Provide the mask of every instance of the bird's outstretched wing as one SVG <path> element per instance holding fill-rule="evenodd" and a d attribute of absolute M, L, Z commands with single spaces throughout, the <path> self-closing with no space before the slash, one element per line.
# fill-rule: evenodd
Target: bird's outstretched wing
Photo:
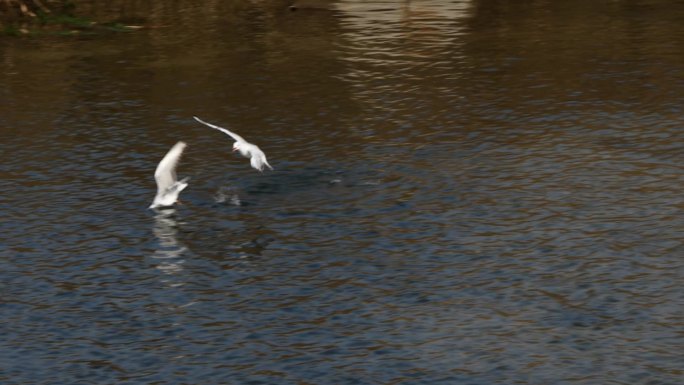
<path fill-rule="evenodd" d="M 246 142 L 242 137 L 226 129 L 206 122 L 202 120 L 195 116 L 193 116 L 194 119 L 199 122 L 205 125 L 218 130 L 232 137 L 235 141 L 240 142 Z"/>
<path fill-rule="evenodd" d="M 186 146 L 186 143 L 179 141 L 171 148 L 161 161 L 157 167 L 154 175 L 157 185 L 159 194 L 165 191 L 177 181 L 175 170 L 177 164 Z"/>

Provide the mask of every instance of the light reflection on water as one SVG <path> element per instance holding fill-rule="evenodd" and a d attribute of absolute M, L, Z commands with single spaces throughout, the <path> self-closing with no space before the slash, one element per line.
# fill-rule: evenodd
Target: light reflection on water
<path fill-rule="evenodd" d="M 681 376 L 682 266 L 682 95 L 678 44 L 682 7 L 658 1 L 641 2 L 648 13 L 623 3 L 597 4 L 544 2 L 507 4 L 487 1 L 344 2 L 293 11 L 274 5 L 237 2 L 177 3 L 184 11 L 159 6 L 150 17 L 155 28 L 135 34 L 69 39 L 10 40 L 2 49 L 0 128 L 4 138 L 0 148 L 0 284 L 1 290 L 0 383 L 93 383 L 510 384 L 678 384 Z M 189 142 L 180 167 L 192 181 L 173 210 L 145 210 L 155 192 L 153 173 L 160 156 L 177 140 Z M 191 121 L 194 114 L 222 123 L 261 146 L 276 170 L 259 174 L 230 152 L 231 141 Z"/>
<path fill-rule="evenodd" d="M 390 142 L 405 141 L 407 136 L 395 134 L 413 130 L 423 125 L 418 111 L 428 107 L 422 102 L 429 100 L 440 114 L 440 99 L 444 104 L 444 109 L 464 97 L 453 92 L 458 89 L 449 84 L 463 77 L 463 70 L 458 67 L 463 65 L 462 51 L 464 42 L 462 36 L 466 27 L 464 20 L 470 15 L 470 1 L 457 2 L 424 1 L 400 3 L 397 8 L 374 2 L 341 2 L 336 7 L 341 13 L 340 24 L 342 29 L 339 51 L 348 71 L 337 76 L 352 88 L 351 98 L 364 106 L 367 112 L 366 119 L 381 129 L 385 126 L 376 122 L 387 121 L 393 124 L 386 128 L 396 132 Z M 362 137 L 367 141 L 387 140 L 387 137 L 375 138 L 377 128 L 362 130 Z M 438 123 L 430 120 L 430 125 Z M 428 134 L 420 128 L 421 133 Z"/>
<path fill-rule="evenodd" d="M 183 257 L 189 250 L 183 245 L 177 241 L 176 237 L 178 232 L 177 228 L 178 224 L 173 217 L 175 209 L 167 209 L 163 210 L 159 210 L 155 216 L 155 225 L 153 229 L 153 233 L 157 238 L 160 248 L 156 250 L 152 256 L 158 263 L 157 268 L 166 274 L 173 275 L 181 272 L 185 261 Z"/>

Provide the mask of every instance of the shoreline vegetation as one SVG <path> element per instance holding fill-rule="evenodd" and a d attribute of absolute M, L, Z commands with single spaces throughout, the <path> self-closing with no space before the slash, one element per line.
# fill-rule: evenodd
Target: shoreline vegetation
<path fill-rule="evenodd" d="M 138 25 L 127 25 L 118 21 L 101 22 L 85 17 L 76 15 L 77 4 L 71 0 L 0 0 L 0 36 L 25 36 L 48 35 L 72 35 L 93 34 L 111 32 L 126 32 L 142 28 Z"/>
<path fill-rule="evenodd" d="M 256 13 L 273 15 L 293 12 L 300 9 L 330 9 L 333 0 L 203 0 L 199 2 L 194 0 L 54 0 L 0 0 L 0 37 L 70 36 L 95 35 L 135 31 L 141 29 L 153 29 L 167 27 L 176 20 L 167 16 L 177 14 L 180 9 L 190 9 L 201 10 L 200 14 L 241 15 L 248 17 Z"/>

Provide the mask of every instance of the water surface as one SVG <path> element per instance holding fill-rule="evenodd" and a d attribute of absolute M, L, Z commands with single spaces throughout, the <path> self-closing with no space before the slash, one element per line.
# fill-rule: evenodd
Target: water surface
<path fill-rule="evenodd" d="M 283 2 L 206 1 L 156 5 L 125 2 L 81 8 L 100 17 L 139 20 L 146 28 L 130 33 L 69 37 L 3 38 L 0 42 L 0 290 L 0 383 L 16 384 L 679 384 L 682 377 L 684 306 L 682 261 L 684 155 L 683 6 L 663 1 L 597 2 L 400 1 L 309 3 L 291 12 Z M 179 206 L 158 213 L 147 209 L 155 193 L 153 171 L 167 150 L 179 139 L 189 143 L 177 173 L 192 178 Z M 193 115 L 234 130 L 264 149 L 276 171 L 260 174 L 231 151 L 230 139 L 191 120 Z"/>

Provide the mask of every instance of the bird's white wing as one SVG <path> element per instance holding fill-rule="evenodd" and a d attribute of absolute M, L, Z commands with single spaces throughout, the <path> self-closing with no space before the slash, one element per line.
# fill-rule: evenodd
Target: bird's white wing
<path fill-rule="evenodd" d="M 175 171 L 176 166 L 186 146 L 186 143 L 180 141 L 171 148 L 158 165 L 154 174 L 158 189 L 158 192 L 163 192 L 175 183 L 177 179 Z"/>
<path fill-rule="evenodd" d="M 202 120 L 195 116 L 193 116 L 194 119 L 199 122 L 205 125 L 218 130 L 232 137 L 235 141 L 240 142 L 246 142 L 242 137 L 226 129 L 206 122 Z"/>

